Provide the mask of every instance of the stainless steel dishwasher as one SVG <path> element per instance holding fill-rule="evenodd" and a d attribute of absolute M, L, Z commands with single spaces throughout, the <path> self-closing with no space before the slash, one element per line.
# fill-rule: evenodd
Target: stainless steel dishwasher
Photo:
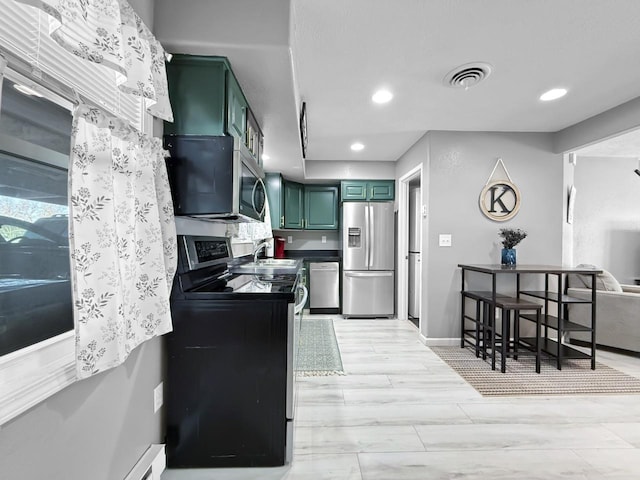
<path fill-rule="evenodd" d="M 340 270 L 338 262 L 309 262 L 310 294 L 310 309 L 311 313 L 340 313 Z"/>

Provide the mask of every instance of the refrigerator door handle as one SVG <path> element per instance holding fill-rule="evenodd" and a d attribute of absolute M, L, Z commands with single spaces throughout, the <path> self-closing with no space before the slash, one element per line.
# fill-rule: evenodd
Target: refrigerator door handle
<path fill-rule="evenodd" d="M 369 229 L 370 215 L 368 204 L 365 204 L 364 212 L 365 214 L 365 227 L 364 231 L 365 243 L 364 248 L 365 246 L 365 267 L 369 269 L 370 263 L 369 264 L 370 253 L 370 244 L 371 238 Z"/>
<path fill-rule="evenodd" d="M 373 207 L 370 203 L 368 207 L 370 209 L 369 218 L 369 227 L 370 231 L 369 235 L 370 239 L 369 260 L 369 265 L 368 263 L 369 268 L 372 268 L 374 263 L 374 251 L 375 247 L 374 238 L 374 211 Z"/>
<path fill-rule="evenodd" d="M 355 272 L 345 271 L 344 273 L 345 277 L 384 277 L 393 276 L 393 271 L 383 271 L 361 272 Z"/>

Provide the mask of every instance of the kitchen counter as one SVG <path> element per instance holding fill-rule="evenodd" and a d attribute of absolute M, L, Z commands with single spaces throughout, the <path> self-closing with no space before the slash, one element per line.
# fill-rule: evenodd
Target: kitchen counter
<path fill-rule="evenodd" d="M 285 250 L 285 258 L 304 258 L 304 260 L 308 262 L 325 261 L 335 261 L 342 262 L 342 252 L 339 250 Z"/>

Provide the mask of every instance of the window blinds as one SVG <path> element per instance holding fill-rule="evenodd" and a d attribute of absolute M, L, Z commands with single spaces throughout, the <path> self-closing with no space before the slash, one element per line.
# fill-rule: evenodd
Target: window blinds
<path fill-rule="evenodd" d="M 56 82 L 69 87 L 88 100 L 127 121 L 138 130 L 142 130 L 142 103 L 139 97 L 123 94 L 116 86 L 115 71 L 102 65 L 92 63 L 77 57 L 60 46 L 49 36 L 47 15 L 38 9 L 9 0 L 0 0 L 0 52 L 5 51 L 10 67 L 16 68 L 20 73 L 33 79 L 37 83 L 42 79 L 49 77 Z"/>

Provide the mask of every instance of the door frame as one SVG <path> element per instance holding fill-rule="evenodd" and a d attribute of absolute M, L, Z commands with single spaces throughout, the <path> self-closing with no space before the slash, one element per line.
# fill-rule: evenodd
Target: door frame
<path fill-rule="evenodd" d="M 398 227 L 397 274 L 397 318 L 400 319 L 408 320 L 408 264 L 409 222 L 409 184 L 411 180 L 419 179 L 421 188 L 421 198 L 424 199 L 425 188 L 423 174 L 423 164 L 421 163 L 398 179 L 397 199 L 398 201 Z M 420 294 L 421 314 L 419 320 L 420 331 L 423 331 L 423 322 L 425 314 L 424 306 L 422 300 L 426 297 L 425 292 L 425 285 L 423 281 Z M 424 233 L 423 229 L 420 242 L 422 260 L 420 263 L 420 277 L 422 277 L 422 266 L 425 262 L 424 247 L 425 242 L 423 241 Z M 421 205 L 424 205 L 424 200 L 421 200 Z"/>

